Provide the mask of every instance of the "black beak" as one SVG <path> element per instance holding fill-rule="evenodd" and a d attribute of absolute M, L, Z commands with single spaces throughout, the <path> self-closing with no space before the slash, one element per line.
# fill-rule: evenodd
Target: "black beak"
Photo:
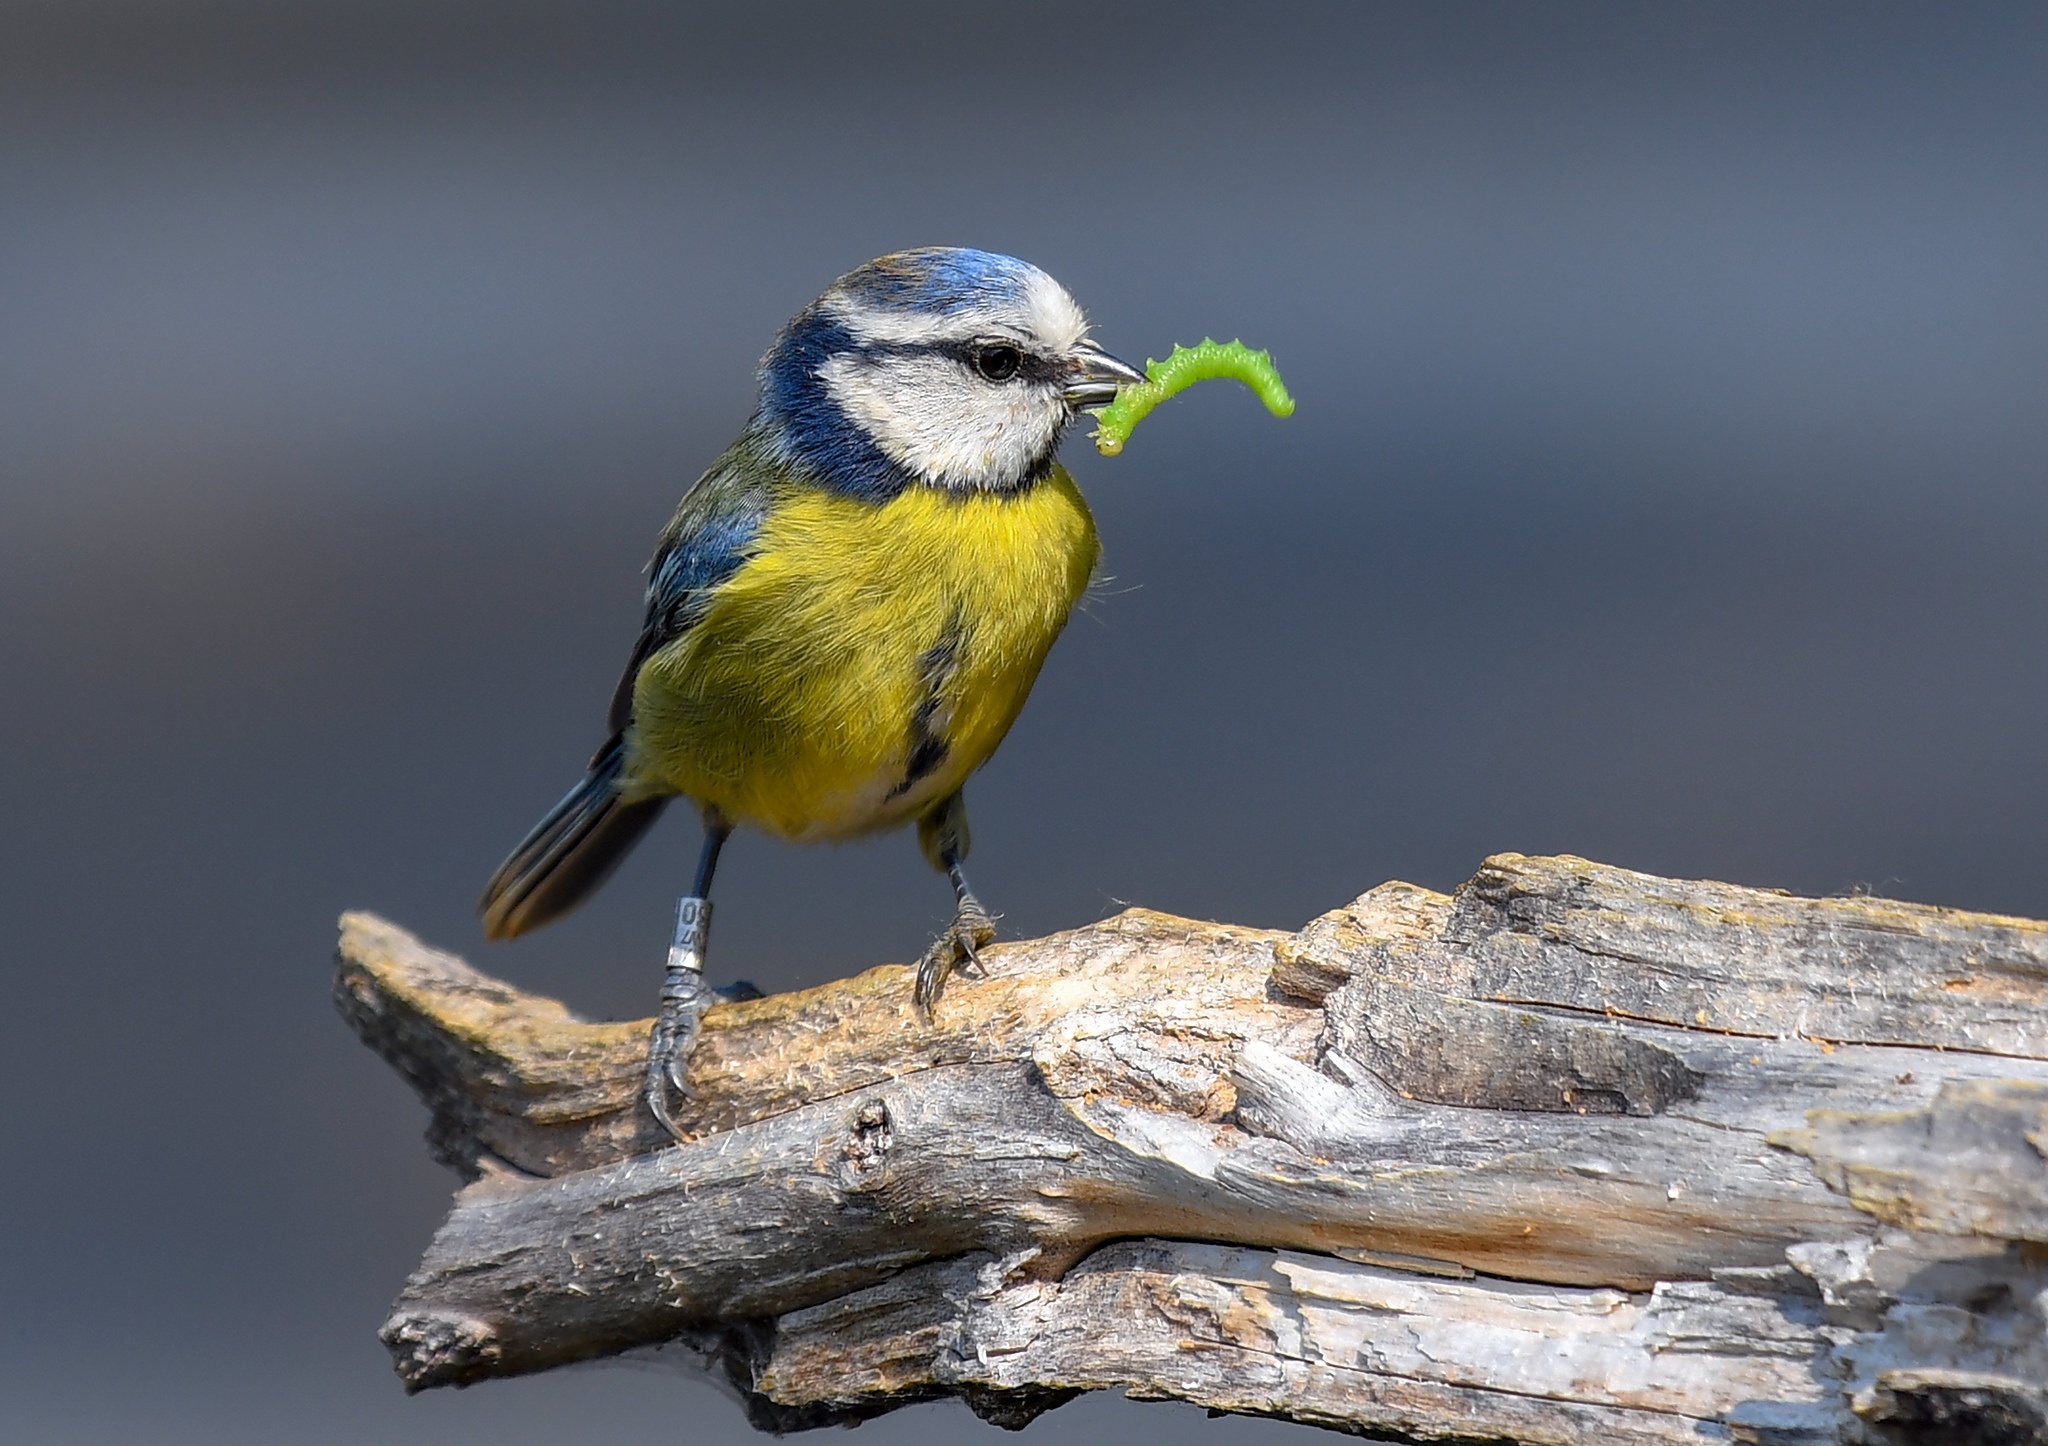
<path fill-rule="evenodd" d="M 1120 387 L 1146 380 L 1144 373 L 1109 355 L 1091 342 L 1083 342 L 1075 351 L 1071 359 L 1071 371 L 1063 395 L 1070 410 L 1077 411 L 1103 407 L 1112 401 Z"/>

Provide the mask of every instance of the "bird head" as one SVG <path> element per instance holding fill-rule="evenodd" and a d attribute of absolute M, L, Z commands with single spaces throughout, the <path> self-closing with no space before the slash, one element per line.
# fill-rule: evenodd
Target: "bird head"
<path fill-rule="evenodd" d="M 1044 477 L 1068 424 L 1080 411 L 1108 404 L 1119 386 L 1144 377 L 1088 340 L 1085 314 L 1065 289 L 1044 272 L 1011 257 L 963 248 L 925 248 L 886 255 L 843 276 L 787 325 L 762 363 L 758 425 L 781 462 L 836 490 L 880 498 L 917 484 L 961 491 L 1010 491 Z"/>

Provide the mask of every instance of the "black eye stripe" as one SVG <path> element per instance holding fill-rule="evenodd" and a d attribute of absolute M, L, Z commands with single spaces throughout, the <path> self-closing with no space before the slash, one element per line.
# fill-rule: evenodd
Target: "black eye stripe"
<path fill-rule="evenodd" d="M 1048 382 L 1056 379 L 1057 371 L 1052 362 L 1006 338 L 990 338 L 943 348 L 965 364 L 972 371 L 991 382 L 1005 382 L 1018 379 L 1034 382 Z M 996 354 L 996 366 L 990 367 L 991 354 Z"/>
<path fill-rule="evenodd" d="M 999 348 L 1014 352 L 1017 357 L 1016 369 L 1004 381 L 1021 379 L 1039 383 L 1057 383 L 1062 375 L 1055 362 L 1020 345 L 1010 338 L 988 337 L 967 341 L 950 341 L 926 343 L 867 343 L 849 349 L 869 358 L 939 356 L 953 360 L 978 377 L 987 377 L 978 364 L 979 355 L 990 349 Z"/>

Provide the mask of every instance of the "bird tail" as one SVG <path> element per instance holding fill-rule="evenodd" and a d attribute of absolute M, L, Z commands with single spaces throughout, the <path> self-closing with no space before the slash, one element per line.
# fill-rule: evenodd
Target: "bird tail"
<path fill-rule="evenodd" d="M 572 910 L 601 885 L 659 815 L 667 800 L 659 797 L 630 803 L 621 800 L 617 787 L 625 762 L 623 735 L 614 735 L 593 760 L 588 773 L 531 831 L 490 878 L 479 906 L 488 939 L 511 939 L 539 927 Z"/>

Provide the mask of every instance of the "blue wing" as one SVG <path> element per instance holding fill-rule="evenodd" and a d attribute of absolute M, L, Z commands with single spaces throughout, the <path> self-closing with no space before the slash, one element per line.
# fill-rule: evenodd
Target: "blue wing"
<path fill-rule="evenodd" d="M 611 701 L 607 724 L 615 735 L 631 722 L 634 687 L 639 670 L 648 657 L 686 632 L 702 615 L 712 595 L 749 557 L 770 500 L 770 468 L 751 437 L 743 437 L 688 490 L 664 533 L 650 567 L 645 623 Z"/>
<path fill-rule="evenodd" d="M 609 716 L 611 735 L 595 756 L 584 779 L 542 819 L 492 876 L 480 905 L 489 938 L 511 938 L 538 927 L 575 907 L 599 886 L 655 820 L 667 800 L 661 796 L 626 801 L 618 790 L 627 758 L 622 731 L 631 723 L 635 678 L 648 656 L 695 625 L 715 591 L 748 560 L 771 498 L 775 471 L 765 463 L 757 441 L 748 433 L 687 491 L 661 541 L 651 567 L 645 624 L 612 701 Z"/>

